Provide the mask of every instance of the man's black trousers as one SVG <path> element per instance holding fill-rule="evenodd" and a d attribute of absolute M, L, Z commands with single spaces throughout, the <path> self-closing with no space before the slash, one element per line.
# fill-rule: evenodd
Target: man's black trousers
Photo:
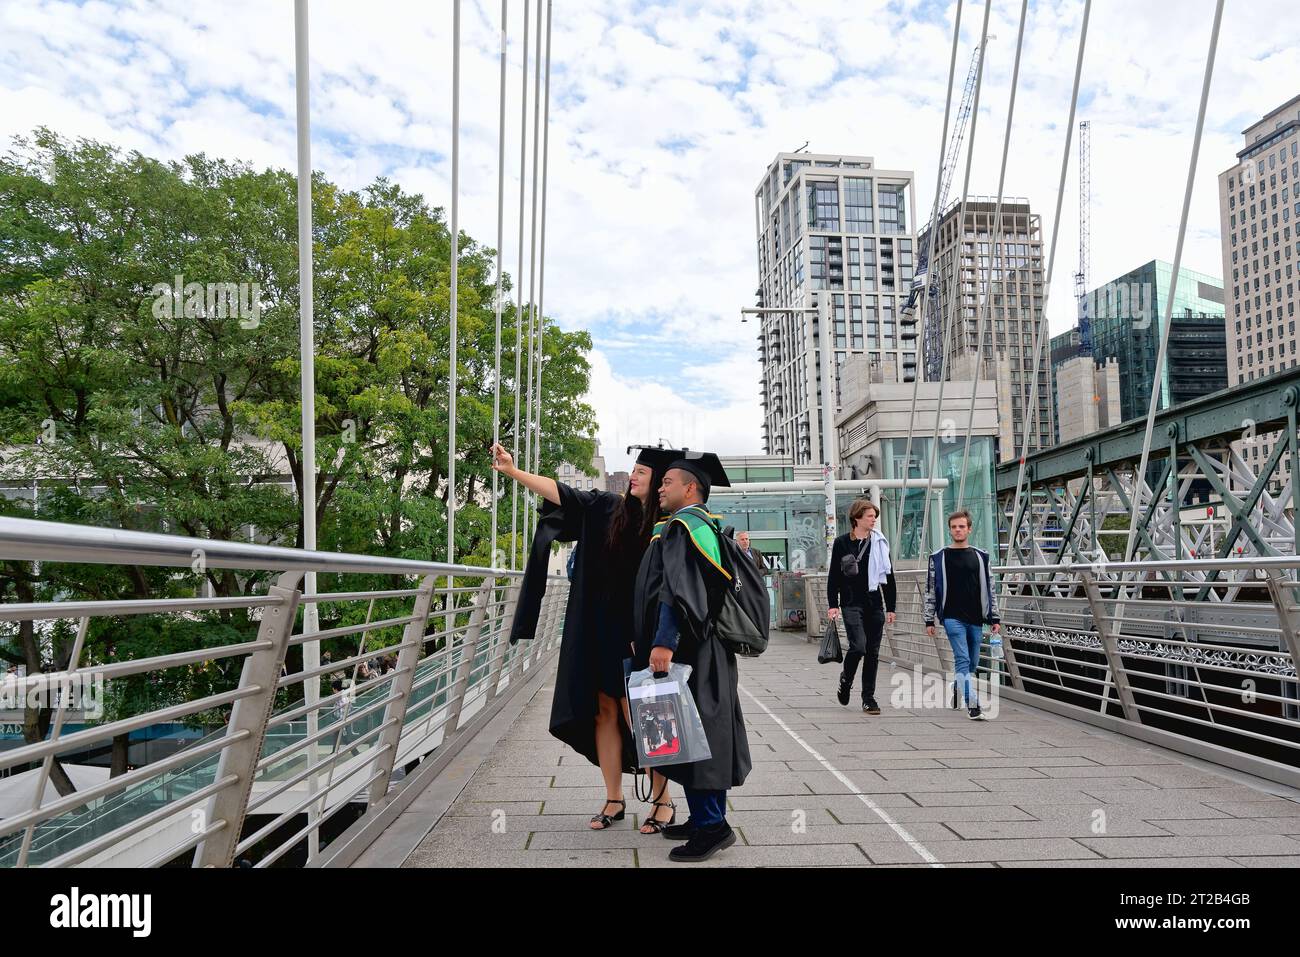
<path fill-rule="evenodd" d="M 857 672 L 859 662 L 863 663 L 862 682 L 862 697 L 864 702 L 873 701 L 879 661 L 879 653 L 885 622 L 884 609 L 869 601 L 866 607 L 848 605 L 841 608 L 848 637 L 849 646 L 845 657 L 841 681 L 851 687 Z"/>

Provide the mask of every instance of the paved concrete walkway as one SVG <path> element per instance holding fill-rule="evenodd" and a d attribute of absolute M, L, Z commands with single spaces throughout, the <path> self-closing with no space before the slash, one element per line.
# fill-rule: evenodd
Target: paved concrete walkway
<path fill-rule="evenodd" d="M 701 866 L 962 866 L 1203 867 L 1300 866 L 1300 792 L 1180 756 L 1152 745 L 1001 700 L 995 720 L 972 723 L 963 712 L 931 707 L 892 707 L 891 678 L 902 673 L 883 662 L 878 682 L 881 716 L 864 715 L 856 698 L 844 708 L 834 699 L 837 666 L 816 664 L 816 645 L 781 632 L 763 657 L 741 663 L 741 686 L 754 767 L 745 786 L 730 792 L 728 819 L 741 837 L 735 846 Z M 627 777 L 628 818 L 597 833 L 587 827 L 603 796 L 599 771 L 546 732 L 554 682 L 550 675 L 403 866 L 611 867 L 668 866 L 669 841 L 636 830 L 647 806 L 635 800 Z M 687 815 L 678 790 L 679 822 Z"/>

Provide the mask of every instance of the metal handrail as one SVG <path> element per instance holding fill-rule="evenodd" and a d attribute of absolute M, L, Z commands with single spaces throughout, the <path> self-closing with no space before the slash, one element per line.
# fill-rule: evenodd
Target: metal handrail
<path fill-rule="evenodd" d="M 992 566 L 995 579 L 1012 579 L 1013 588 L 999 592 L 1002 624 L 999 651 L 986 642 L 981 652 L 981 671 L 987 664 L 993 682 L 1015 698 L 1295 786 L 1300 785 L 1300 611 L 1294 603 L 1300 557 L 1239 558 L 1043 566 Z M 896 663 L 952 673 L 952 653 L 941 628 L 933 637 L 925 633 L 921 612 L 927 569 L 896 570 L 899 597 L 896 622 L 885 629 L 880 656 Z M 1205 572 L 1241 572 L 1244 581 L 1220 580 L 1218 587 L 1253 589 L 1253 599 L 1191 601 L 1187 595 L 1203 588 Z M 821 634 L 826 601 L 826 572 L 805 574 L 809 634 Z M 1169 573 L 1169 579 L 1145 580 L 1151 572 Z"/>
<path fill-rule="evenodd" d="M 559 643 L 567 600 L 567 580 L 549 577 L 533 641 L 507 646 L 522 571 L 302 550 L 0 517 L 0 558 L 11 561 L 131 564 L 159 567 L 189 567 L 200 554 L 206 567 L 276 573 L 261 594 L 227 598 L 145 598 L 116 601 L 52 601 L 0 605 L 0 622 L 80 619 L 82 637 L 90 620 L 102 617 L 190 614 L 242 608 L 259 610 L 238 626 L 249 630 L 248 640 L 138 659 L 82 661 L 81 638 L 67 669 L 21 679 L 22 687 L 49 687 L 71 676 L 113 679 L 223 659 L 243 664 L 237 687 L 62 733 L 59 704 L 50 738 L 0 753 L 0 767 L 39 765 L 35 807 L 0 823 L 0 864 L 115 863 L 129 852 L 145 864 L 162 864 L 193 851 L 195 866 L 229 866 L 238 851 L 254 850 L 266 867 L 307 839 L 309 861 L 328 840 L 320 826 L 350 804 L 375 814 L 385 805 L 395 769 L 433 750 L 474 723 L 500 693 L 547 661 Z M 43 798 L 53 761 L 113 735 L 201 712 L 225 712 L 225 727 L 160 761 L 65 797 Z M 301 595 L 302 576 L 305 572 L 418 576 L 420 587 Z M 328 638 L 352 644 L 353 654 L 319 667 L 284 673 L 286 651 L 295 645 Z M 346 622 L 349 602 L 364 612 L 366 621 L 310 633 L 294 633 L 301 603 L 331 605 Z M 332 675 L 356 677 L 359 664 L 395 654 L 398 666 L 342 692 L 311 697 L 309 686 Z M 277 828 L 247 826 L 250 807 L 279 821 L 306 811 L 307 824 L 285 841 L 270 836 Z M 370 620 L 377 600 L 387 601 L 384 619 Z"/>
<path fill-rule="evenodd" d="M 190 566 L 196 560 L 195 550 L 201 551 L 205 567 L 257 571 L 382 574 L 522 577 L 522 571 L 507 570 L 406 559 L 317 551 L 225 541 L 0 516 L 0 554 L 7 559 L 85 563 L 134 564 L 155 567 Z"/>

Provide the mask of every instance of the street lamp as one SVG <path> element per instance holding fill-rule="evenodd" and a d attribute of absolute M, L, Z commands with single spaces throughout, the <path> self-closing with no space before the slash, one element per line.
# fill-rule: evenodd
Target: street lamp
<path fill-rule="evenodd" d="M 835 393 L 831 352 L 832 342 L 829 331 L 830 320 L 829 297 L 825 291 L 816 290 L 809 293 L 807 305 L 782 307 L 747 307 L 740 309 L 743 322 L 748 315 L 801 314 L 809 324 L 813 315 L 817 316 L 819 324 L 818 336 L 821 354 L 821 397 L 822 415 L 821 442 L 823 477 L 826 500 L 825 542 L 828 567 L 836 530 L 835 493 L 835 468 L 838 464 L 837 443 L 834 438 Z"/>

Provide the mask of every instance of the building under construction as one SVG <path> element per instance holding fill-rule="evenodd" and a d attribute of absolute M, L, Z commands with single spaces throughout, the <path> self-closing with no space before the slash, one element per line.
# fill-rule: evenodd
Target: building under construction
<path fill-rule="evenodd" d="M 927 310 L 922 331 L 925 380 L 990 380 L 996 382 L 999 410 L 998 461 L 1008 461 L 1020 455 L 1027 427 L 1030 434 L 1028 449 L 1032 452 L 1052 446 L 1054 425 L 1047 355 L 1039 357 L 1036 401 L 1031 398 L 1035 351 L 1044 302 L 1043 257 L 1040 219 L 1025 198 L 1004 198 L 999 219 L 997 201 L 989 196 L 967 199 L 964 228 L 958 231 L 960 200 L 953 203 L 939 218 L 931 260 L 935 271 L 929 282 L 937 286 L 936 308 Z M 977 362 L 980 321 L 985 322 L 981 362 Z M 929 242 L 928 229 L 917 240 L 923 249 Z M 960 274 L 955 255 L 959 238 L 961 243 Z"/>

